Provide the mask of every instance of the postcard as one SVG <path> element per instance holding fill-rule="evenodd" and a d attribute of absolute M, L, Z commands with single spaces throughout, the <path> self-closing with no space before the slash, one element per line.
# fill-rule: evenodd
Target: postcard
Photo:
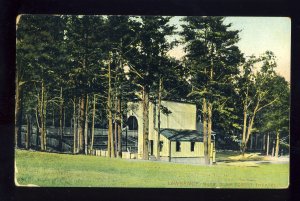
<path fill-rule="evenodd" d="M 169 16 L 85 15 L 24 15 L 17 16 L 16 27 L 16 86 L 15 129 L 15 185 L 33 187 L 92 187 L 169 188 L 284 189 L 289 187 L 290 90 L 291 19 L 284 17 Z"/>

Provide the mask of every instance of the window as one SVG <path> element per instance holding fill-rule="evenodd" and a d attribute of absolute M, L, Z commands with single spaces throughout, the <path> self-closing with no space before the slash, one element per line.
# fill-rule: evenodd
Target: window
<path fill-rule="evenodd" d="M 153 140 L 150 140 L 150 154 L 153 155 Z"/>
<path fill-rule="evenodd" d="M 181 150 L 181 143 L 178 141 L 176 141 L 176 152 L 180 152 Z"/>
<path fill-rule="evenodd" d="M 128 129 L 129 130 L 138 130 L 138 125 L 137 118 L 134 116 L 130 116 L 127 121 Z"/>
<path fill-rule="evenodd" d="M 163 146 L 163 141 L 160 141 L 160 144 L 159 147 L 161 153 Z"/>
<path fill-rule="evenodd" d="M 195 142 L 191 142 L 191 152 L 194 152 L 195 144 Z"/>

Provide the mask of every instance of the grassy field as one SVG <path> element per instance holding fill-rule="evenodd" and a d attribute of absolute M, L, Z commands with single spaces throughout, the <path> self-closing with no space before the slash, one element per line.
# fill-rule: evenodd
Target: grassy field
<path fill-rule="evenodd" d="M 210 166 L 181 164 L 137 160 L 113 159 L 93 156 L 75 155 L 35 152 L 20 150 L 16 150 L 16 161 L 17 171 L 16 176 L 17 182 L 21 185 L 53 186 L 60 187 L 70 186 L 89 187 L 148 187 L 171 188 L 269 188 L 285 188 L 288 186 L 289 164 L 262 164 L 254 166 L 234 165 L 219 164 Z"/>

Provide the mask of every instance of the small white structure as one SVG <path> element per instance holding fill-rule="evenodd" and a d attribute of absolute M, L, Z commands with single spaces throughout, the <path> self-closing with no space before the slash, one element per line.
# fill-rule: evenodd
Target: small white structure
<path fill-rule="evenodd" d="M 157 128 L 158 118 L 157 116 L 158 106 L 151 102 L 149 104 L 149 152 L 150 156 L 156 157 L 157 149 L 157 143 L 160 143 L 160 160 L 164 160 L 178 162 L 202 163 L 204 159 L 204 149 L 202 136 L 201 132 L 203 128 L 197 130 L 197 127 L 200 128 L 200 121 L 197 126 L 196 110 L 196 104 L 168 101 L 162 101 L 161 106 L 167 110 L 167 112 L 161 112 L 161 121 L 160 142 L 157 141 Z M 143 111 L 142 102 L 128 103 L 128 118 L 135 118 L 138 140 L 138 159 L 142 159 L 143 153 Z M 213 144 L 212 142 L 211 156 L 213 156 Z"/>

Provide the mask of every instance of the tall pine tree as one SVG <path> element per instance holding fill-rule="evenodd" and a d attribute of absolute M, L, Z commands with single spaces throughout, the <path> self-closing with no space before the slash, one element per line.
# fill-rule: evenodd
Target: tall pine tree
<path fill-rule="evenodd" d="M 226 89 L 233 78 L 233 75 L 239 74 L 238 67 L 243 58 L 241 52 L 235 44 L 239 41 L 238 31 L 229 30 L 231 24 L 225 25 L 223 17 L 196 17 L 192 16 L 183 18 L 184 23 L 182 33 L 184 45 L 185 43 L 186 60 L 186 64 L 190 69 L 190 82 L 192 86 L 192 90 L 189 96 L 198 95 L 198 105 L 201 105 L 202 109 L 203 133 L 204 151 L 206 164 L 210 164 L 211 150 L 211 138 L 213 123 L 213 114 L 214 108 L 217 105 L 221 104 L 222 98 L 227 96 L 225 88 Z"/>

